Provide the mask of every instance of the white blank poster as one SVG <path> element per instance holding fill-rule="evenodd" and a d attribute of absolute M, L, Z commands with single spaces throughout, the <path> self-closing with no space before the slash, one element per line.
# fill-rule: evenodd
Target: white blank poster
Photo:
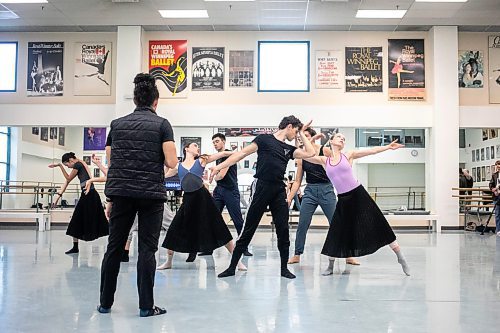
<path fill-rule="evenodd" d="M 258 91 L 309 91 L 309 42 L 305 41 L 295 42 L 271 42 L 259 41 L 258 78 Z"/>
<path fill-rule="evenodd" d="M 16 91 L 16 81 L 17 47 L 17 43 L 13 42 L 0 42 L 0 91 Z"/>

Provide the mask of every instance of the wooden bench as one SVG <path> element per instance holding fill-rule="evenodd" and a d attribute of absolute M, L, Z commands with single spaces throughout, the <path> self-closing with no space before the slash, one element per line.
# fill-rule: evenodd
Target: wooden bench
<path fill-rule="evenodd" d="M 0 210 L 0 218 L 13 219 L 35 219 L 38 224 L 38 230 L 43 232 L 44 231 L 49 231 L 51 224 L 51 214 L 46 212 L 34 212 L 18 211 L 20 212 L 12 211 L 4 211 Z"/>
<path fill-rule="evenodd" d="M 428 221 L 428 227 L 430 231 L 432 225 L 432 231 L 434 232 L 441 233 L 441 227 L 438 219 L 438 215 L 434 214 L 403 214 L 393 213 L 389 213 L 384 215 L 388 222 L 395 221 Z"/>

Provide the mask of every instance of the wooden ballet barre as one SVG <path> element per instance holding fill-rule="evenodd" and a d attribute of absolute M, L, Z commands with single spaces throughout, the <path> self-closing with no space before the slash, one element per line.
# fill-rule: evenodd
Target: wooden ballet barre
<path fill-rule="evenodd" d="M 452 197 L 461 198 L 475 198 L 490 199 L 493 197 L 489 195 L 488 196 L 482 195 L 484 196 L 480 196 L 476 195 L 477 196 L 471 195 L 452 195 Z"/>
<path fill-rule="evenodd" d="M 464 205 L 464 207 L 473 208 L 493 208 L 496 206 L 494 205 L 477 205 L 468 204 Z"/>
<path fill-rule="evenodd" d="M 452 190 L 465 191 L 479 191 L 490 192 L 492 191 L 488 188 L 452 188 Z"/>

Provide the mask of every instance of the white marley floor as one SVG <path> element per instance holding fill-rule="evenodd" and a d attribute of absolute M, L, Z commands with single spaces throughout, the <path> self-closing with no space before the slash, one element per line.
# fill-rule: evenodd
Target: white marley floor
<path fill-rule="evenodd" d="M 97 314 L 100 266 L 107 239 L 81 244 L 80 254 L 71 256 L 63 254 L 71 245 L 71 239 L 60 230 L 41 233 L 31 230 L 0 230 L 0 332 L 252 332 L 500 332 L 500 236 L 461 232 L 444 234 L 414 233 L 398 233 L 398 237 L 412 270 L 412 277 L 405 277 L 393 254 L 387 247 L 360 259 L 362 265 L 346 271 L 343 261 L 332 276 L 324 277 L 319 274 L 328 261 L 319 254 L 327 230 L 310 230 L 303 262 L 290 268 L 298 275 L 295 281 L 279 278 L 279 259 L 275 238 L 269 230 L 259 231 L 250 245 L 255 257 L 244 259 L 250 270 L 225 279 L 217 279 L 216 274 L 226 268 L 230 257 L 224 248 L 217 250 L 213 257 L 198 257 L 194 263 L 185 263 L 186 254 L 177 254 L 172 271 L 156 272 L 155 303 L 168 309 L 167 315 L 149 318 L 139 318 L 136 285 L 136 251 L 132 253 L 131 262 L 122 264 L 116 300 L 110 315 Z M 162 248 L 161 259 L 166 255 Z"/>

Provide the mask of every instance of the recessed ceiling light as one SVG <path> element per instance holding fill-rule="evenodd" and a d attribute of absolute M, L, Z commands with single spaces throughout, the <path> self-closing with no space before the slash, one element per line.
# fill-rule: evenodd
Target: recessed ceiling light
<path fill-rule="evenodd" d="M 417 2 L 431 2 L 440 3 L 438 2 L 445 3 L 461 3 L 469 1 L 467 0 L 414 0 Z"/>
<path fill-rule="evenodd" d="M 49 1 L 45 0 L 1 0 L 0 3 L 7 4 L 21 4 L 38 3 L 46 3 Z"/>
<path fill-rule="evenodd" d="M 406 14 L 407 10 L 358 10 L 356 14 L 356 18 L 401 18 Z"/>
<path fill-rule="evenodd" d="M 159 10 L 160 15 L 165 18 L 209 18 L 207 10 Z"/>

